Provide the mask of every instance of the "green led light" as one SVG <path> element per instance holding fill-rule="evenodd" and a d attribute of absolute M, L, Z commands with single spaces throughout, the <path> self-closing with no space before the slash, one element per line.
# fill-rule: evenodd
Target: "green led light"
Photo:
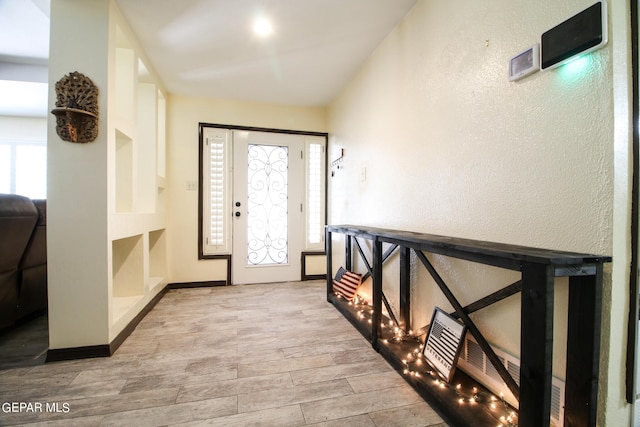
<path fill-rule="evenodd" d="M 573 58 L 559 68 L 562 70 L 562 74 L 569 76 L 574 76 L 583 73 L 588 67 L 591 61 L 591 56 L 587 54 L 579 55 Z"/>

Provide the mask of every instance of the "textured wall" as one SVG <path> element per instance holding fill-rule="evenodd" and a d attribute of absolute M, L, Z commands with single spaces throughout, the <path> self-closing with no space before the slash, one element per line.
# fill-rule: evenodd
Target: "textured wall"
<path fill-rule="evenodd" d="M 401 25 L 380 46 L 329 109 L 330 159 L 337 157 L 340 147 L 346 151 L 343 166 L 330 181 L 330 222 L 380 226 L 515 244 L 584 252 L 608 254 L 612 252 L 614 154 L 613 150 L 612 43 L 574 63 L 555 70 L 540 72 L 514 83 L 507 80 L 508 59 L 537 42 L 541 33 L 594 2 L 588 0 L 556 1 L 419 1 Z M 435 256 L 435 264 L 464 305 L 517 279 L 513 274 Z M 519 352 L 519 297 L 514 297 L 474 316 L 490 341 L 514 355 Z M 413 318 L 419 325 L 428 323 L 434 305 L 449 306 L 434 290 L 423 268 L 413 272 L 417 282 Z M 556 298 L 556 341 L 554 371 L 560 377 L 564 376 L 566 281 L 558 280 Z"/>

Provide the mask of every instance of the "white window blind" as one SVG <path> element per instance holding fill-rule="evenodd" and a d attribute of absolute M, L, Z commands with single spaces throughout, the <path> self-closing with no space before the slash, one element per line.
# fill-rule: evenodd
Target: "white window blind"
<path fill-rule="evenodd" d="M 0 171 L 2 171 L 0 174 L 0 193 L 12 193 L 12 183 L 14 182 L 13 178 L 12 178 L 14 174 L 12 164 L 12 147 L 8 144 L 0 143 Z"/>
<path fill-rule="evenodd" d="M 230 221 L 231 217 L 230 206 L 230 144 L 231 132 L 223 129 L 206 129 L 204 133 L 203 157 L 203 254 L 208 255 L 227 254 L 231 253 L 231 242 Z"/>
<path fill-rule="evenodd" d="M 307 137 L 306 174 L 306 202 L 307 206 L 306 215 L 306 248 L 320 250 L 324 248 L 324 180 L 325 161 L 324 138 L 314 137 Z"/>

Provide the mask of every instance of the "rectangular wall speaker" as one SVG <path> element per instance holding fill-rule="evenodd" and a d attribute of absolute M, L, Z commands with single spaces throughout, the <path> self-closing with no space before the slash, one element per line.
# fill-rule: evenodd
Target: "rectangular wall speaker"
<path fill-rule="evenodd" d="M 541 68 L 546 69 L 558 67 L 577 55 L 598 49 L 606 44 L 608 31 L 607 22 L 607 10 L 605 1 L 600 1 L 542 34 L 541 39 Z"/>

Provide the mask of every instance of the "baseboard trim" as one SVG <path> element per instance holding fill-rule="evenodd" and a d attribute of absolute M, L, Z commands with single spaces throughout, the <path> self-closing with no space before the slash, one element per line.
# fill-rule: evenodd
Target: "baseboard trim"
<path fill-rule="evenodd" d="M 45 363 L 62 361 L 79 359 L 83 359 L 103 357 L 111 357 L 110 346 L 105 344 L 103 345 L 97 345 L 71 348 L 49 349 L 46 356 Z"/>
<path fill-rule="evenodd" d="M 312 280 L 325 279 L 326 277 L 326 273 L 318 274 L 307 274 L 306 258 L 312 256 L 326 256 L 326 251 L 308 251 L 301 253 L 301 280 L 304 281 Z"/>
<path fill-rule="evenodd" d="M 227 282 L 223 280 L 221 281 L 209 281 L 193 282 L 171 283 L 167 285 L 167 289 L 183 289 L 190 288 L 209 287 L 213 287 L 226 286 Z"/>
<path fill-rule="evenodd" d="M 126 339 L 135 329 L 137 326 L 143 319 L 157 304 L 164 296 L 169 291 L 168 286 L 165 286 L 132 320 L 116 337 L 109 345 L 110 354 L 109 356 L 113 355 L 115 352 Z"/>
<path fill-rule="evenodd" d="M 205 281 L 201 282 L 169 283 L 163 288 L 118 335 L 110 344 L 106 344 L 80 347 L 55 349 L 49 349 L 46 356 L 45 363 L 69 360 L 103 357 L 108 357 L 112 356 L 133 331 L 142 320 L 155 306 L 164 296 L 170 289 L 182 289 L 204 287 L 211 287 L 226 286 L 226 281 Z"/>
<path fill-rule="evenodd" d="M 138 313 L 110 344 L 106 344 L 80 347 L 55 349 L 49 349 L 46 356 L 45 363 L 69 360 L 103 357 L 109 357 L 113 355 L 120 346 L 133 331 L 142 320 L 155 306 L 169 290 L 169 285 L 167 285 Z"/>

